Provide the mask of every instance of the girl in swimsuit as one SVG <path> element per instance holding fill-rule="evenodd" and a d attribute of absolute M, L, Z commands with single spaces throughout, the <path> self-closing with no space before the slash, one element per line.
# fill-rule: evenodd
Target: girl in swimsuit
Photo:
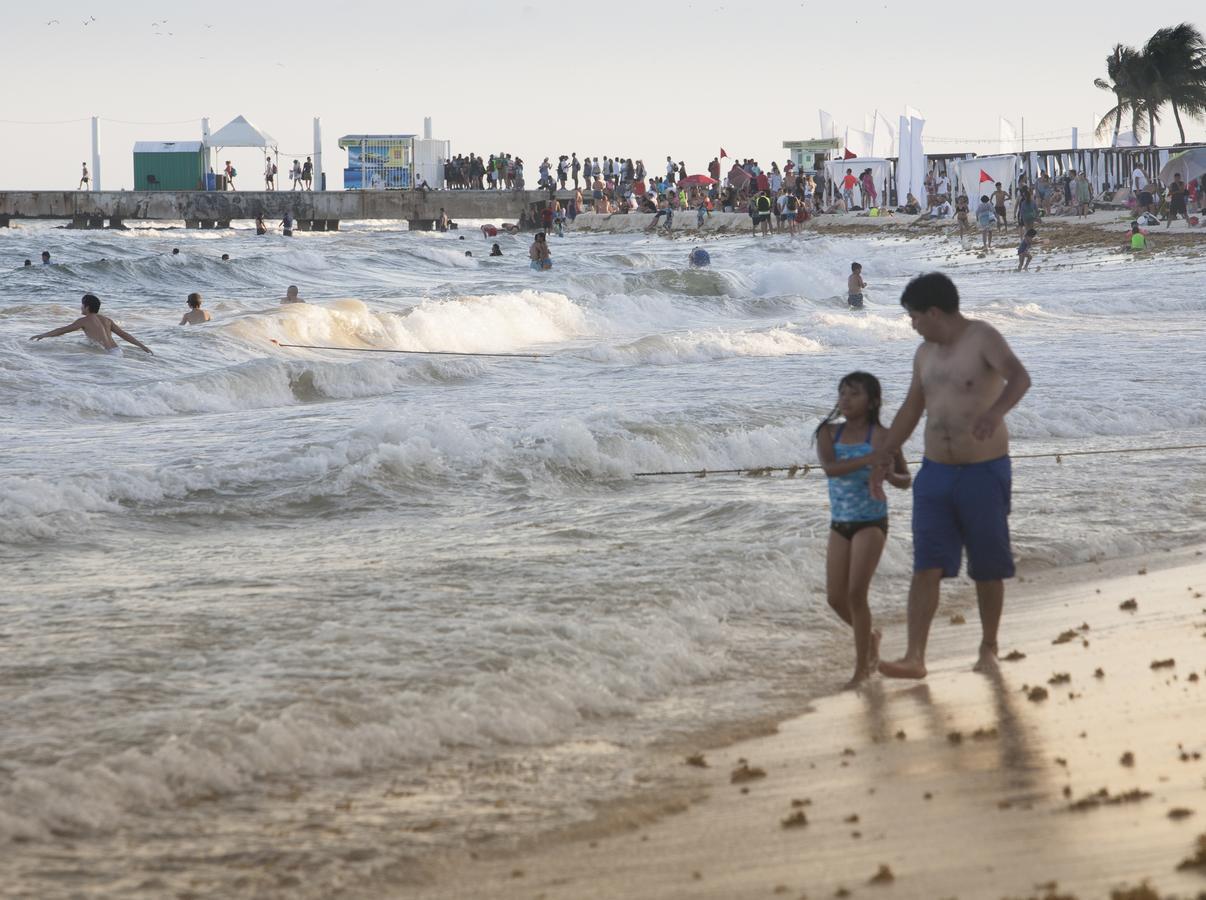
<path fill-rule="evenodd" d="M 870 468 L 862 459 L 880 447 L 887 431 L 880 426 L 881 386 L 876 376 L 856 370 L 839 382 L 838 402 L 814 433 L 822 468 L 828 477 L 832 520 L 828 541 L 826 570 L 828 603 L 843 621 L 853 628 L 856 654 L 855 674 L 846 687 L 857 687 L 876 670 L 880 632 L 874 630 L 868 602 L 869 585 L 885 545 L 888 527 L 887 502 L 873 499 L 869 489 Z M 887 482 L 899 488 L 907 488 L 912 481 L 902 454 L 898 449 Z"/>

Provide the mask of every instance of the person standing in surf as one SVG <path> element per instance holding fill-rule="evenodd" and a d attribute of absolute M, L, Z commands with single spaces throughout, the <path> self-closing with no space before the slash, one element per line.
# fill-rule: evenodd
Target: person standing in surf
<path fill-rule="evenodd" d="M 552 268 L 551 255 L 544 232 L 538 232 L 535 236 L 534 241 L 529 250 L 530 262 L 530 268 L 535 271 L 545 271 Z"/>
<path fill-rule="evenodd" d="M 868 463 L 874 451 L 883 447 L 887 434 L 879 422 L 882 399 L 881 383 L 872 374 L 855 370 L 839 382 L 837 404 L 813 434 L 822 468 L 828 477 L 831 518 L 826 565 L 827 602 L 855 634 L 856 669 L 847 687 L 856 687 L 873 674 L 878 658 L 879 633 L 873 629 L 867 594 L 886 541 L 888 526 L 888 506 L 886 500 L 872 497 L 870 490 L 871 468 Z M 901 490 L 909 486 L 911 479 L 901 450 L 895 450 L 886 479 Z"/>
<path fill-rule="evenodd" d="M 884 499 L 882 482 L 894 468 L 897 453 L 925 414 L 924 459 L 913 485 L 914 571 L 908 597 L 908 645 L 903 659 L 878 664 L 880 673 L 892 678 L 924 678 L 927 637 L 938 606 L 942 578 L 956 577 L 966 548 L 969 575 L 975 583 L 983 633 L 976 670 L 983 671 L 996 667 L 999 623 L 1003 607 L 1004 581 L 1015 573 L 1008 523 L 1011 501 L 1011 467 L 1008 430 L 1003 420 L 1032 386 L 1029 374 L 1000 333 L 987 323 L 962 316 L 956 285 L 945 274 L 931 273 L 912 279 L 900 298 L 924 344 L 915 352 L 912 381 L 906 398 L 872 461 L 871 496 Z"/>

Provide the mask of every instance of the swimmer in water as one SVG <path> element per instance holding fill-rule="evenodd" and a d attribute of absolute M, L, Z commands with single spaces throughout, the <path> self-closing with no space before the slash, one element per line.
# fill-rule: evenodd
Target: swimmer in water
<path fill-rule="evenodd" d="M 299 290 L 296 285 L 290 285 L 287 289 L 286 297 L 281 300 L 281 304 L 305 303 L 306 301 L 298 296 Z"/>
<path fill-rule="evenodd" d="M 187 303 L 190 310 L 183 315 L 180 325 L 197 325 L 211 321 L 211 316 L 209 312 L 202 309 L 202 298 L 200 294 L 195 292 L 189 294 L 187 298 Z"/>
<path fill-rule="evenodd" d="M 690 265 L 694 267 L 706 267 L 710 265 L 710 256 L 707 251 L 701 248 L 696 248 L 692 250 L 689 259 Z"/>
<path fill-rule="evenodd" d="M 90 341 L 100 347 L 107 354 L 118 356 L 122 355 L 122 351 L 113 338 L 114 334 L 151 355 L 151 350 L 136 338 L 126 332 L 109 318 L 99 314 L 101 302 L 94 294 L 84 294 L 81 301 L 81 317 L 69 325 L 34 336 L 29 339 L 37 341 L 45 338 L 61 336 L 78 330 L 83 331 Z"/>
<path fill-rule="evenodd" d="M 495 257 L 499 257 L 503 255 L 499 243 L 494 243 L 490 252 L 490 256 Z"/>

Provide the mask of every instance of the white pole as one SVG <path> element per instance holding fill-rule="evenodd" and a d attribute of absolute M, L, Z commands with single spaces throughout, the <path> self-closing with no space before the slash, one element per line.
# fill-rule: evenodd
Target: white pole
<path fill-rule="evenodd" d="M 314 155 L 313 161 L 314 177 L 320 191 L 323 189 L 322 174 L 322 144 L 320 118 L 315 117 L 313 121 Z"/>
<path fill-rule="evenodd" d="M 212 160 L 210 142 L 210 127 L 208 118 L 202 118 L 201 122 L 204 165 L 205 172 L 206 176 L 212 168 Z"/>
<path fill-rule="evenodd" d="M 1078 146 L 1078 128 L 1074 126 L 1072 129 L 1072 149 L 1075 150 L 1079 149 Z"/>
<path fill-rule="evenodd" d="M 91 122 L 92 164 L 92 176 L 91 183 L 93 191 L 101 191 L 101 167 L 99 149 L 98 117 L 92 116 Z"/>

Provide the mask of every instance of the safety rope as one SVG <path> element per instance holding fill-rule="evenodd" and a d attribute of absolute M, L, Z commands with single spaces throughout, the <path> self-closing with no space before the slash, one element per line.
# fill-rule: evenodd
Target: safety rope
<path fill-rule="evenodd" d="M 782 466 L 749 467 L 711 470 L 707 469 L 641 472 L 634 473 L 634 477 L 687 476 L 703 478 L 709 475 L 742 475 L 753 477 L 769 476 L 776 472 L 786 472 L 789 479 L 799 475 L 808 475 L 812 470 L 823 468 L 818 464 L 794 464 Z M 1053 458 L 1060 465 L 1066 457 L 1201 450 L 1206 449 L 1206 444 L 1182 445 L 1132 448 L 1110 448 L 1010 455 L 1011 460 Z M 905 463 L 910 466 L 919 465 L 923 460 L 910 460 Z"/>
<path fill-rule="evenodd" d="M 279 342 L 275 340 L 270 340 L 275 346 L 315 350 L 327 350 L 351 352 L 365 352 L 468 357 L 483 357 L 529 359 L 536 359 L 545 358 L 547 354 L 484 353 L 476 352 L 432 351 L 373 348 L 356 348 L 315 345 L 303 345 Z"/>

